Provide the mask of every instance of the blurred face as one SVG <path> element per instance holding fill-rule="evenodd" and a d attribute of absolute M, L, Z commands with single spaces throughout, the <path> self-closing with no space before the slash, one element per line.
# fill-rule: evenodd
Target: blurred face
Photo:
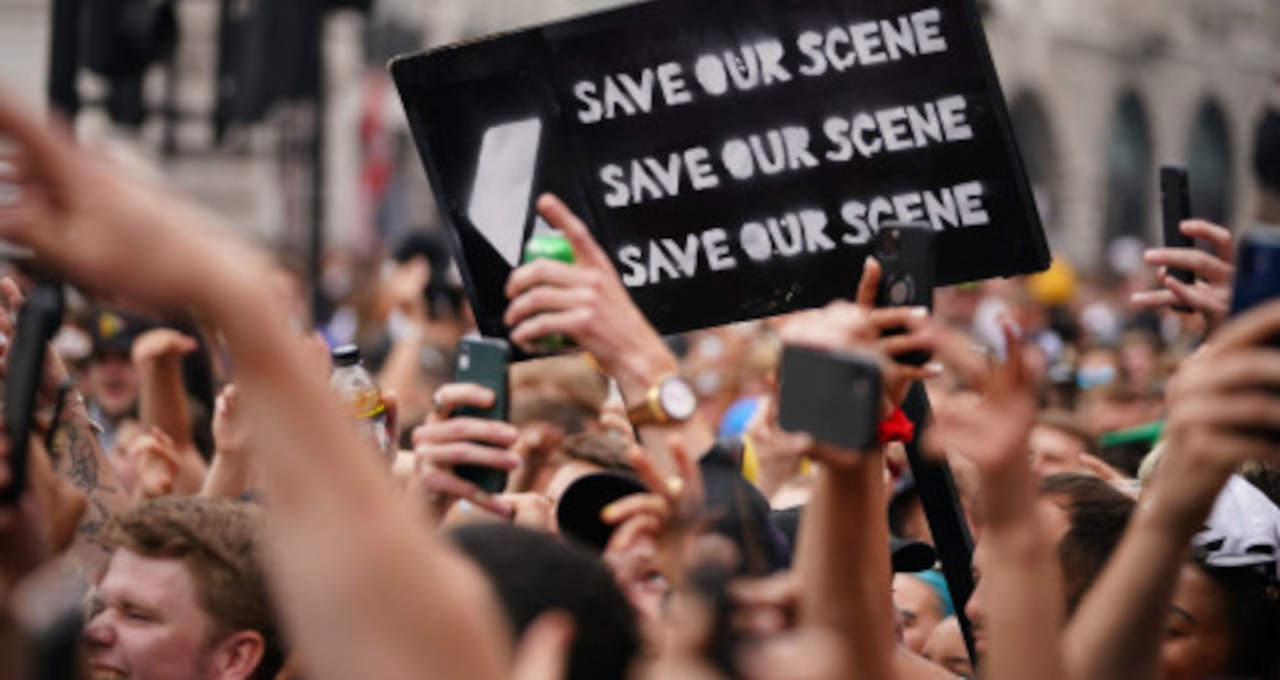
<path fill-rule="evenodd" d="M 1060 473 L 1074 473 L 1080 470 L 1080 456 L 1083 451 L 1083 447 L 1080 441 L 1068 433 L 1055 428 L 1043 425 L 1036 425 L 1032 430 L 1029 441 L 1033 470 L 1042 477 Z"/>
<path fill-rule="evenodd" d="M 903 623 L 903 642 L 912 652 L 921 653 L 929 636 L 942 619 L 941 602 L 933 589 L 922 581 L 908 574 L 896 574 L 893 583 L 893 597 L 895 605 L 901 614 Z"/>
<path fill-rule="evenodd" d="M 139 380 L 135 369 L 127 355 L 110 353 L 96 358 L 91 362 L 88 373 L 90 391 L 93 399 L 106 415 L 111 418 L 118 418 L 128 413 L 135 407 L 139 391 Z"/>
<path fill-rule="evenodd" d="M 957 617 L 949 617 L 936 626 L 926 642 L 922 654 L 927 659 L 955 674 L 965 678 L 976 677 L 968 655 Z"/>
<path fill-rule="evenodd" d="M 1227 593 L 1197 566 L 1187 564 L 1182 567 L 1169 612 L 1166 617 L 1164 639 L 1161 646 L 1160 680 L 1197 680 L 1201 678 L 1217 677 L 1227 672 L 1232 643 L 1232 637 L 1227 606 Z"/>
<path fill-rule="evenodd" d="M 84 633 L 86 665 L 93 680 L 110 680 L 126 678 L 137 680 L 162 680 L 186 678 L 205 679 L 222 677 L 215 673 L 210 638 L 213 623 L 198 603 L 195 581 L 181 560 L 148 558 L 123 548 L 114 553 L 92 597 L 90 614 Z"/>

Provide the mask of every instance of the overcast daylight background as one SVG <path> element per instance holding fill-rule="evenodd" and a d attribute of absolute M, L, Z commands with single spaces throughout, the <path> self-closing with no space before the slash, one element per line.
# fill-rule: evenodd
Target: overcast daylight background
<path fill-rule="evenodd" d="M 1250 166 L 1255 124 L 1266 105 L 1280 103 L 1280 1 L 1260 0 L 990 0 L 983 3 L 990 43 L 1053 250 L 1086 271 L 1108 267 L 1108 246 L 1125 235 L 1151 241 L 1157 233 L 1156 167 L 1165 161 L 1190 165 L 1196 213 L 1238 227 L 1248 222 L 1256 190 Z M 388 56 L 623 3 L 600 0 L 381 0 L 340 3 L 367 7 L 330 9 L 318 21 L 321 97 L 295 96 L 272 102 L 254 119 L 217 123 L 220 58 L 256 48 L 246 39 L 221 40 L 223 12 L 262 12 L 264 0 L 176 0 L 179 40 L 171 62 L 152 65 L 143 82 L 141 125 L 119 124 L 103 108 L 111 83 L 85 70 L 78 88 L 85 105 L 76 123 L 82 139 L 162 172 L 170 181 L 233 220 L 236 227 L 282 249 L 303 252 L 317 215 L 328 245 L 370 255 L 408 230 L 437 227 L 437 217 L 398 102 L 384 69 Z M 51 0 L 0 0 L 0 77 L 8 90 L 35 102 L 43 102 L 49 50 Z M 324 168 L 318 185 L 311 180 L 317 152 Z M 281 67 L 276 59 L 270 69 L 248 69 L 247 79 Z"/>

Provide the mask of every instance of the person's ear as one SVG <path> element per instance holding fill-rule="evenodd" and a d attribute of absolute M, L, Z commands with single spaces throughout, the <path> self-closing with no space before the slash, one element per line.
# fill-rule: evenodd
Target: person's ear
<path fill-rule="evenodd" d="M 226 637 L 216 648 L 213 657 L 216 676 L 220 680 L 245 680 L 252 677 L 265 655 L 265 640 L 260 632 L 252 630 L 240 630 Z"/>

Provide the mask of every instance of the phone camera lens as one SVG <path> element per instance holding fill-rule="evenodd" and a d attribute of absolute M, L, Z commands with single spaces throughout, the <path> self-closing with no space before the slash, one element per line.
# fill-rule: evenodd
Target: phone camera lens
<path fill-rule="evenodd" d="M 896 306 L 903 306 L 909 303 L 914 296 L 914 284 L 910 277 L 902 277 L 891 282 L 888 291 L 888 298 L 891 305 Z"/>

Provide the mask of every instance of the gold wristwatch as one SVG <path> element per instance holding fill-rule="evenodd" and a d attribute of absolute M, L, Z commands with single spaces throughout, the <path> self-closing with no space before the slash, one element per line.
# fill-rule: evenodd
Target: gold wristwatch
<path fill-rule="evenodd" d="M 684 422 L 693 416 L 697 409 L 698 403 L 696 394 L 688 382 L 676 375 L 671 375 L 661 379 L 647 391 L 643 402 L 629 408 L 627 415 L 632 425 L 636 427 Z"/>

